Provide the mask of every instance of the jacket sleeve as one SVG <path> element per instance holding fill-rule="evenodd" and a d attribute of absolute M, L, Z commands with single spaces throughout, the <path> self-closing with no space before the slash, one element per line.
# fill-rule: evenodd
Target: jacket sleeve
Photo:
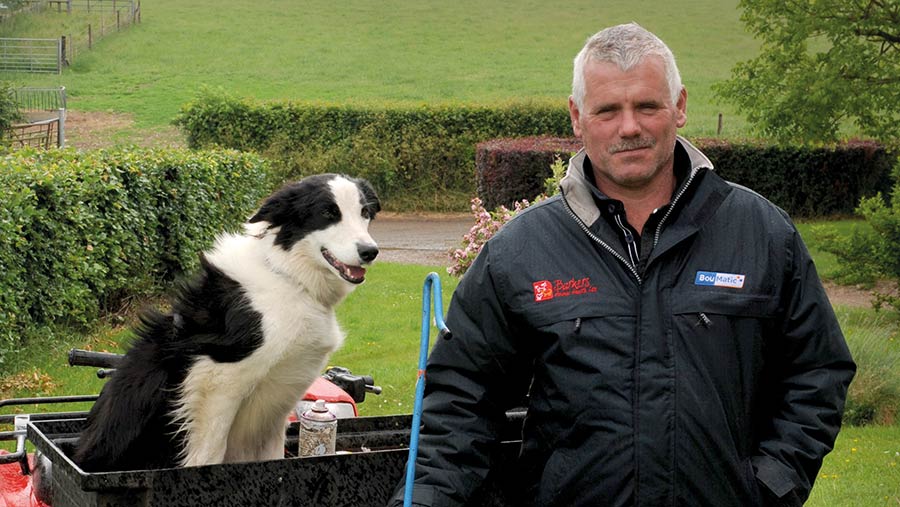
<path fill-rule="evenodd" d="M 489 241 L 455 290 L 447 316 L 447 323 L 453 338 L 435 343 L 427 364 L 425 394 L 413 494 L 414 505 L 437 506 L 463 505 L 469 500 L 488 474 L 492 464 L 492 456 L 498 447 L 499 430 L 505 418 L 505 412 L 524 396 L 530 376 L 530 363 L 522 359 L 514 344 L 513 333 L 496 286 L 490 260 Z M 402 505 L 404 482 L 402 478 L 390 505 Z"/>
<path fill-rule="evenodd" d="M 856 368 L 810 255 L 795 229 L 789 244 L 788 256 L 789 260 L 783 287 L 781 320 L 775 326 L 776 336 L 769 337 L 766 369 L 771 373 L 772 383 L 764 399 L 767 420 L 761 422 L 759 453 L 752 461 L 764 495 L 771 505 L 800 505 L 807 499 L 824 457 L 832 449 L 840 426 L 847 390 Z"/>

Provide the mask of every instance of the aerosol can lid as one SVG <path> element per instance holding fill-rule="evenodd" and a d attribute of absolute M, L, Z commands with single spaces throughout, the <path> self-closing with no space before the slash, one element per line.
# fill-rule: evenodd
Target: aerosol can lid
<path fill-rule="evenodd" d="M 316 421 L 321 421 L 326 422 L 336 420 L 336 415 L 329 410 L 324 399 L 318 399 L 312 406 L 311 408 L 302 414 L 303 418 Z"/>

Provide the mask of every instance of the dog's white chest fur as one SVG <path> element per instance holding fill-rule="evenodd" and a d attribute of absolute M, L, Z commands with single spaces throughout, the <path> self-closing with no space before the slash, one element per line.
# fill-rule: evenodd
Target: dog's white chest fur
<path fill-rule="evenodd" d="M 243 287 L 251 307 L 261 314 L 262 344 L 247 357 L 237 362 L 221 363 L 208 358 L 199 359 L 190 368 L 181 389 L 176 416 L 184 433 L 185 447 L 181 464 L 186 466 L 212 463 L 274 459 L 282 456 L 285 418 L 296 402 L 325 366 L 331 353 L 341 346 L 343 336 L 331 305 L 325 305 L 287 274 L 275 270 L 265 255 L 272 250 L 265 240 L 249 236 L 229 235 L 220 238 L 214 250 L 207 256 L 208 260 Z"/>

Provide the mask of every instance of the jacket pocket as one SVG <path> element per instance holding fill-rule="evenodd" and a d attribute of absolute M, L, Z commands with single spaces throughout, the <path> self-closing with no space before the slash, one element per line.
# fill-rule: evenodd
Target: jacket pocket
<path fill-rule="evenodd" d="M 768 296 L 717 291 L 683 291 L 672 295 L 670 302 L 672 311 L 670 336 L 675 374 L 676 426 L 679 438 L 689 442 L 703 442 L 704 446 L 681 446 L 679 460 L 686 468 L 693 462 L 721 463 L 721 470 L 732 469 L 730 488 L 725 488 L 726 476 L 710 482 L 722 485 L 722 494 L 734 494 L 742 489 L 760 495 L 746 463 L 741 457 L 753 455 L 755 449 L 756 429 L 753 425 L 753 415 L 763 394 L 766 341 L 774 336 L 774 319 L 777 309 L 774 300 Z"/>

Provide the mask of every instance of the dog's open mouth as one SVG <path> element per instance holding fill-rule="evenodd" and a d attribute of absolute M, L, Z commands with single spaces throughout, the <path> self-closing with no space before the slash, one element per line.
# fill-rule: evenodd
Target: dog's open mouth
<path fill-rule="evenodd" d="M 321 250 L 323 256 L 329 264 L 337 270 L 341 277 L 351 283 L 356 284 L 362 283 L 365 277 L 366 269 L 359 266 L 351 266 L 343 263 L 336 258 L 330 251 L 323 247 Z"/>

